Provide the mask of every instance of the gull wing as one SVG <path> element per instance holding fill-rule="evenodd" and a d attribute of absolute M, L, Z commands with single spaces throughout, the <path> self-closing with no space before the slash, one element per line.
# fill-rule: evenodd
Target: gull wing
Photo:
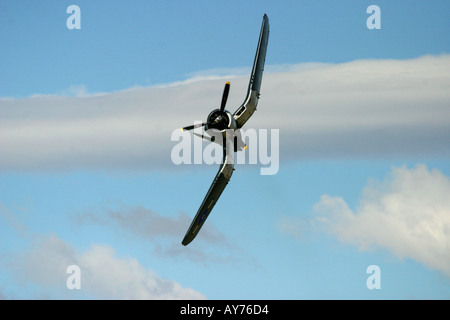
<path fill-rule="evenodd" d="M 241 106 L 236 111 L 233 116 L 236 121 L 237 127 L 238 129 L 242 127 L 252 115 L 256 109 L 260 94 L 260 90 L 264 68 L 266 54 L 269 34 L 269 20 L 266 13 L 263 18 L 259 39 L 252 71 L 246 98 Z"/>
<path fill-rule="evenodd" d="M 223 155 L 224 153 L 222 164 L 211 185 L 204 199 L 185 236 L 182 242 L 184 246 L 188 245 L 196 236 L 225 188 L 228 183 L 230 179 L 234 169 L 234 165 L 233 154 L 226 154 L 226 143 L 224 138 L 223 149 Z"/>

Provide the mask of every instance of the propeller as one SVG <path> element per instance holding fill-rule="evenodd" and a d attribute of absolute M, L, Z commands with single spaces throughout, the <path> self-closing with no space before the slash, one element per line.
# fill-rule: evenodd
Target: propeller
<path fill-rule="evenodd" d="M 208 116 L 208 121 L 206 122 L 201 123 L 184 127 L 179 130 L 183 131 L 187 130 L 185 131 L 191 130 L 197 128 L 206 126 L 211 128 L 220 126 L 222 123 L 227 121 L 226 117 L 225 112 L 224 113 L 226 103 L 228 98 L 230 87 L 230 82 L 226 82 L 223 93 L 220 108 L 215 110 L 220 112 L 213 118 L 211 120 Z"/>
<path fill-rule="evenodd" d="M 198 124 L 192 125 L 184 127 L 179 130 L 184 131 L 193 130 L 191 129 L 202 127 L 208 124 L 209 123 L 200 123 Z"/>
<path fill-rule="evenodd" d="M 230 87 L 230 82 L 226 82 L 224 89 L 220 110 L 220 111 L 224 111 L 225 106 L 227 101 Z"/>

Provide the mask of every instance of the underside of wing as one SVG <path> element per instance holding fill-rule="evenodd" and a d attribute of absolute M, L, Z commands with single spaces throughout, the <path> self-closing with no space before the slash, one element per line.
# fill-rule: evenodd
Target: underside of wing
<path fill-rule="evenodd" d="M 229 181 L 233 172 L 234 168 L 233 162 L 228 159 L 229 156 L 226 155 L 224 150 L 224 155 L 223 162 L 210 187 L 201 205 L 188 230 L 182 242 L 183 245 L 188 245 L 196 236 L 200 230 L 211 211 L 225 188 Z"/>
<path fill-rule="evenodd" d="M 244 125 L 254 112 L 256 108 L 260 94 L 260 90 L 264 68 L 266 54 L 269 34 L 269 20 L 266 14 L 264 15 L 259 39 L 249 84 L 247 95 L 243 103 L 236 111 L 233 115 L 237 124 L 237 128 L 240 128 Z"/>

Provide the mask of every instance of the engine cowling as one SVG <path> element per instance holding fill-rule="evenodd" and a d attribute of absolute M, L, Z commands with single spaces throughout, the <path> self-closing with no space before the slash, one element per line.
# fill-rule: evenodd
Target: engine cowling
<path fill-rule="evenodd" d="M 227 110 L 222 111 L 219 109 L 215 109 L 209 114 L 207 118 L 208 128 L 209 129 L 213 128 L 218 130 L 223 131 L 227 129 L 235 129 L 237 128 L 235 119 L 234 118 L 230 112 L 226 111 Z"/>

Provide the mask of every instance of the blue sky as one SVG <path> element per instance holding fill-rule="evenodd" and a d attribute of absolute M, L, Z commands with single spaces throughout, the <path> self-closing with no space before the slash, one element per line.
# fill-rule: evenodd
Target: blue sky
<path fill-rule="evenodd" d="M 382 29 L 376 32 L 366 29 L 367 7 L 373 3 L 369 1 L 341 1 L 338 5 L 325 1 L 285 1 L 276 4 L 269 1 L 257 2 L 253 1 L 220 3 L 208 1 L 169 2 L 137 1 L 135 5 L 106 1 L 81 1 L 77 3 L 82 11 L 82 29 L 76 32 L 65 27 L 67 18 L 66 9 L 72 2 L 59 0 L 57 4 L 46 1 L 28 2 L 2 1 L 1 37 L 5 45 L 1 53 L 2 80 L 1 85 L 1 96 L 27 96 L 31 94 L 49 94 L 58 93 L 72 85 L 85 85 L 90 92 L 119 90 L 137 85 L 151 85 L 178 81 L 200 70 L 248 66 L 253 62 L 253 54 L 242 55 L 241 51 L 253 53 L 256 43 L 254 34 L 259 31 L 258 21 L 264 12 L 270 12 L 271 27 L 271 47 L 269 64 L 294 64 L 302 62 L 344 62 L 357 59 L 378 58 L 411 58 L 432 53 L 446 53 L 449 43 L 444 35 L 449 23 L 443 14 L 448 8 L 446 1 L 378 2 L 382 12 Z M 39 85 L 30 77 L 18 76 L 18 72 L 39 77 Z"/>
<path fill-rule="evenodd" d="M 218 3 L 210 1 L 57 1 L 0 1 L 0 126 L 3 130 L 0 142 L 0 298 L 13 299 L 141 298 L 280 299 L 444 299 L 450 298 L 450 164 L 449 160 L 450 80 L 448 1 L 256 1 Z M 232 81 L 228 109 L 233 112 L 243 100 L 263 14 L 268 13 L 271 27 L 261 99 L 249 125 L 257 129 L 280 129 L 280 167 L 276 175 L 260 175 L 261 164 L 238 165 L 228 186 L 197 238 L 186 248 L 180 243 L 216 172 L 217 165 L 174 165 L 171 160 L 172 130 L 205 118 L 219 101 L 225 81 Z M 68 290 L 66 267 L 73 264 L 81 266 L 81 290 Z M 66 7 L 74 4 L 81 8 L 81 30 L 68 30 Z M 374 4 L 381 8 L 381 30 L 368 30 L 366 7 Z M 368 265 L 380 266 L 381 289 L 368 290 L 366 283 Z"/>

